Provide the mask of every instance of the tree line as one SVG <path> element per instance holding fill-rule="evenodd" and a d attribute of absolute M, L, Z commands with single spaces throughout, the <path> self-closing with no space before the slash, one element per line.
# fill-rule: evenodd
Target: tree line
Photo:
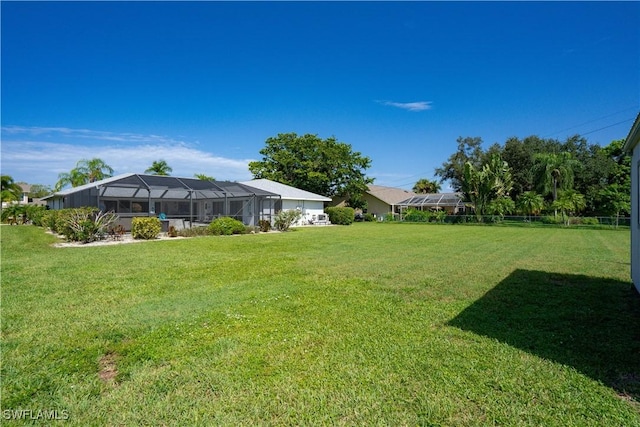
<path fill-rule="evenodd" d="M 457 149 L 434 173 L 442 181 L 448 181 L 454 191 L 463 193 L 467 201 L 471 201 L 477 215 L 502 215 L 512 213 L 518 210 L 526 214 L 537 214 L 545 210 L 567 214 L 583 214 L 589 216 L 609 216 L 628 215 L 630 210 L 630 156 L 623 151 L 624 140 L 617 140 L 604 147 L 588 143 L 586 139 L 577 135 L 562 141 L 531 136 L 522 139 L 515 137 L 509 138 L 503 145 L 495 144 L 483 150 L 481 137 L 459 137 Z"/>

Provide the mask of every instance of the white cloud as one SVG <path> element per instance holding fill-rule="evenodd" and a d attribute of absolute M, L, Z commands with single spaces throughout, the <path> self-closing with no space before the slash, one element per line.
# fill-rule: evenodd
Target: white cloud
<path fill-rule="evenodd" d="M 221 180 L 247 180 L 252 178 L 247 165 L 253 159 L 234 159 L 217 156 L 179 140 L 163 136 L 105 132 L 78 129 L 56 128 L 23 128 L 14 126 L 2 128 L 2 174 L 9 174 L 17 181 L 53 185 L 57 180 L 58 173 L 70 171 L 80 159 L 100 158 L 113 168 L 115 174 L 134 172 L 141 173 L 151 165 L 153 161 L 163 159 L 173 168 L 172 176 L 192 177 L 196 172 L 211 175 Z"/>
<path fill-rule="evenodd" d="M 433 103 L 430 101 L 425 101 L 409 102 L 405 103 L 390 101 L 377 101 L 383 105 L 390 106 L 403 109 L 410 111 L 422 111 L 429 110 L 432 108 L 431 104 Z"/>

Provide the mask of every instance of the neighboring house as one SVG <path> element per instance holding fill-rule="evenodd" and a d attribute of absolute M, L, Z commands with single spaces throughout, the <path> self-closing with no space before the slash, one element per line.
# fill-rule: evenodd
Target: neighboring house
<path fill-rule="evenodd" d="M 624 145 L 625 151 L 630 152 L 632 157 L 631 164 L 631 278 L 637 289 L 640 293 L 640 113 L 631 128 Z"/>
<path fill-rule="evenodd" d="M 410 208 L 421 210 L 443 210 L 450 215 L 455 215 L 465 211 L 465 206 L 462 194 L 458 193 L 433 193 L 429 194 L 418 194 L 400 202 L 397 205 L 403 210 Z"/>
<path fill-rule="evenodd" d="M 43 199 L 51 209 L 74 208 L 86 206 L 97 206 L 103 211 L 112 211 L 118 214 L 121 224 L 129 231 L 131 224 L 131 218 L 138 216 L 158 216 L 162 218 L 186 220 L 190 224 L 194 222 L 209 222 L 216 217 L 225 216 L 233 217 L 248 225 L 257 225 L 262 216 L 263 211 L 275 205 L 281 199 L 278 194 L 239 183 L 224 181 L 207 181 L 198 179 L 128 173 L 57 192 Z"/>
<path fill-rule="evenodd" d="M 29 194 L 31 190 L 31 186 L 27 184 L 16 184 L 22 189 L 20 199 L 16 200 L 17 201 L 2 202 L 2 208 L 4 208 L 10 205 L 19 204 L 29 204 L 29 199 L 28 194 Z"/>
<path fill-rule="evenodd" d="M 398 203 L 416 195 L 414 192 L 398 188 L 374 185 L 369 185 L 367 191 L 362 195 L 362 199 L 367 202 L 367 208 L 363 211 L 373 215 L 377 218 L 383 218 L 386 214 L 391 213 L 397 214 L 400 212 Z M 333 202 L 335 206 L 345 206 L 347 201 L 342 198 L 336 198 Z"/>
<path fill-rule="evenodd" d="M 17 184 L 21 187 L 22 191 L 21 198 L 18 202 L 20 204 L 27 204 L 30 202 L 29 198 L 29 194 L 31 191 L 31 185 L 27 184 Z"/>
<path fill-rule="evenodd" d="M 281 210 L 299 210 L 303 215 L 296 225 L 305 225 L 324 220 L 324 207 L 325 203 L 329 203 L 333 199 L 290 186 L 266 179 L 256 179 L 249 181 L 244 181 L 242 184 L 280 195 L 280 198 L 273 206 L 263 206 L 262 215 L 266 217 L 274 215 Z"/>
<path fill-rule="evenodd" d="M 19 200 L 7 202 L 2 202 L 2 209 L 10 205 L 18 204 L 21 205 L 47 205 L 38 198 L 30 198 L 29 194 L 31 191 L 31 185 L 27 184 L 19 183 L 18 185 L 21 189 L 21 195 Z"/>

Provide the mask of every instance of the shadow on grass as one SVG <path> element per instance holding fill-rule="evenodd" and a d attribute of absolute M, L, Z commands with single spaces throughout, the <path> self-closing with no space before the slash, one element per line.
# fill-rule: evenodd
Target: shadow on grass
<path fill-rule="evenodd" d="M 631 283 L 586 276 L 559 274 L 536 271 L 515 270 L 512 274 L 449 322 L 449 325 L 495 339 L 543 358 L 572 367 L 614 389 L 621 395 L 640 401 L 640 297 Z"/>

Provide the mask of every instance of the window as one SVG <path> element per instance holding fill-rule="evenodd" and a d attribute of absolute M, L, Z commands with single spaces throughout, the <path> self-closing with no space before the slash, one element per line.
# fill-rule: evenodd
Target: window
<path fill-rule="evenodd" d="M 222 216 L 224 213 L 224 202 L 212 202 L 212 215 L 216 217 Z"/>
<path fill-rule="evenodd" d="M 243 210 L 243 201 L 235 201 L 235 200 L 230 202 L 230 216 L 235 219 L 242 220 Z"/>
<path fill-rule="evenodd" d="M 118 208 L 117 212 L 120 213 L 129 213 L 131 212 L 130 201 L 128 200 L 119 200 L 118 203 Z"/>
<path fill-rule="evenodd" d="M 149 203 L 147 202 L 143 202 L 135 201 L 137 202 L 132 202 L 131 207 L 132 212 L 135 213 L 147 213 L 149 208 Z"/>
<path fill-rule="evenodd" d="M 117 212 L 117 201 L 109 200 L 105 200 L 101 202 L 104 206 L 104 208 L 103 208 L 105 212 Z"/>

